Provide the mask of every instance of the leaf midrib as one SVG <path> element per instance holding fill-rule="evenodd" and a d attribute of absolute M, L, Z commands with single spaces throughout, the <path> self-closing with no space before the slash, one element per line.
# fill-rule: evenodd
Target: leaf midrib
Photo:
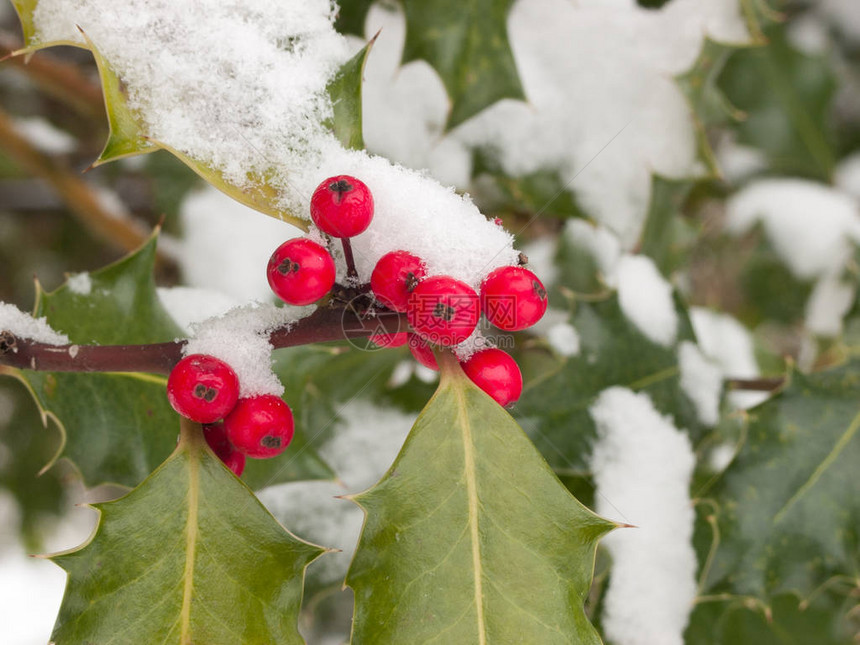
<path fill-rule="evenodd" d="M 180 633 L 180 642 L 184 645 L 191 645 L 192 641 L 190 618 L 191 603 L 193 591 L 193 581 L 198 528 L 199 488 L 199 454 L 188 454 L 189 464 L 189 474 L 188 509 L 186 529 L 186 557 L 184 573 L 184 581 L 183 598 L 180 619 L 181 628 Z"/>

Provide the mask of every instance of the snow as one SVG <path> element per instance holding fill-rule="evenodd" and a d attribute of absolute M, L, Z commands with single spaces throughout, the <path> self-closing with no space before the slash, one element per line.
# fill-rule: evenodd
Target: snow
<path fill-rule="evenodd" d="M 860 200 L 860 152 L 857 152 L 843 159 L 837 166 L 834 172 L 834 183 L 837 188 L 846 193 L 852 196 L 857 200 Z"/>
<path fill-rule="evenodd" d="M 65 345 L 70 343 L 70 339 L 65 335 L 54 330 L 49 326 L 45 317 L 35 318 L 11 304 L 0 302 L 0 331 L 9 331 L 19 338 L 31 340 L 52 345 Z"/>
<path fill-rule="evenodd" d="M 207 354 L 225 361 L 238 374 L 241 398 L 265 394 L 281 396 L 285 389 L 271 369 L 273 347 L 269 341 L 269 333 L 278 327 L 288 327 L 312 311 L 314 307 L 280 307 L 253 303 L 232 310 L 221 316 L 210 318 L 201 323 L 191 325 L 192 336 L 183 349 L 183 355 Z"/>
<path fill-rule="evenodd" d="M 857 295 L 857 288 L 855 284 L 845 281 L 833 274 L 827 274 L 817 281 L 807 301 L 805 309 L 805 326 L 811 332 L 819 336 L 832 338 L 838 336 L 843 331 L 843 319 L 851 307 Z"/>
<path fill-rule="evenodd" d="M 678 315 L 675 308 L 671 286 L 661 275 L 651 259 L 643 256 L 624 255 L 618 263 L 618 291 L 619 303 L 624 314 L 649 340 L 664 346 L 670 346 L 675 342 L 678 325 Z"/>
<path fill-rule="evenodd" d="M 31 117 L 27 118 L 16 118 L 13 122 L 14 129 L 40 151 L 49 154 L 61 155 L 70 153 L 75 150 L 77 143 L 74 137 L 59 129 L 43 118 L 39 117 Z"/>
<path fill-rule="evenodd" d="M 767 169 L 768 163 L 766 155 L 759 149 L 755 147 L 737 143 L 734 133 L 725 133 L 720 139 L 715 151 L 717 162 L 723 175 L 730 184 L 737 184 L 755 174 Z"/>
<path fill-rule="evenodd" d="M 68 276 L 66 285 L 71 292 L 78 295 L 90 295 L 92 288 L 92 282 L 88 273 L 84 272 Z"/>
<path fill-rule="evenodd" d="M 820 0 L 819 6 L 824 13 L 836 28 L 855 43 L 860 42 L 860 11 L 858 11 L 856 0 Z"/>
<path fill-rule="evenodd" d="M 860 207 L 851 197 L 833 188 L 807 180 L 779 178 L 756 181 L 734 195 L 727 202 L 727 228 L 733 234 L 742 235 L 751 229 L 757 222 L 761 222 L 768 238 L 776 251 L 794 275 L 800 279 L 809 280 L 841 269 L 853 253 L 854 244 L 860 241 Z"/>
<path fill-rule="evenodd" d="M 580 338 L 578 333 L 574 327 L 568 323 L 558 323 L 549 328 L 547 335 L 547 340 L 552 348 L 560 355 L 566 357 L 577 356 L 580 352 Z"/>
<path fill-rule="evenodd" d="M 556 236 L 546 236 L 531 240 L 521 245 L 520 250 L 528 259 L 527 268 L 537 275 L 544 285 L 548 288 L 558 280 L 558 268 L 554 261 L 557 250 L 558 242 Z"/>
<path fill-rule="evenodd" d="M 680 385 L 686 396 L 694 403 L 699 421 L 708 426 L 715 426 L 719 420 L 719 407 L 723 381 L 723 373 L 719 366 L 704 356 L 696 344 L 689 341 L 683 341 L 679 346 Z"/>
<path fill-rule="evenodd" d="M 597 426 L 598 438 L 593 450 L 591 464 L 596 486 L 597 513 L 633 525 L 637 528 L 622 528 L 608 535 L 602 542 L 612 556 L 613 564 L 603 612 L 604 636 L 617 645 L 680 645 L 697 592 L 696 580 L 697 560 L 691 543 L 695 516 L 689 492 L 695 458 L 688 436 L 674 427 L 671 418 L 659 415 L 647 394 L 637 394 L 626 388 L 614 387 L 603 391 L 589 410 Z"/>
<path fill-rule="evenodd" d="M 601 225 L 593 225 L 581 219 L 572 219 L 565 224 L 564 234 L 568 242 L 577 249 L 581 249 L 590 254 L 596 263 L 604 282 L 609 286 L 617 286 L 616 269 L 621 256 L 621 245 L 618 237 Z"/>
<path fill-rule="evenodd" d="M 220 292 L 216 291 L 187 287 L 159 288 L 157 294 L 160 302 L 168 312 L 173 319 L 187 334 L 191 334 L 193 325 L 200 323 L 212 317 L 222 316 L 235 307 L 240 306 L 238 302 Z"/>

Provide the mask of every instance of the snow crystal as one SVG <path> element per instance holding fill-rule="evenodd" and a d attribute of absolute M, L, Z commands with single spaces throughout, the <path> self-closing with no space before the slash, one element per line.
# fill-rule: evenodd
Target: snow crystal
<path fill-rule="evenodd" d="M 90 295 L 92 288 L 92 281 L 88 273 L 84 272 L 76 274 L 70 275 L 67 279 L 66 285 L 71 292 L 78 295 Z"/>
<path fill-rule="evenodd" d="M 221 316 L 208 319 L 204 322 L 191 325 L 192 337 L 183 348 L 183 355 L 207 354 L 223 360 L 233 368 L 239 378 L 241 398 L 264 394 L 282 395 L 285 389 L 271 369 L 271 353 L 273 349 L 268 337 L 270 332 L 276 328 L 288 326 L 306 315 L 313 307 L 278 307 L 254 303 L 233 309 Z"/>
<path fill-rule="evenodd" d="M 614 387 L 604 391 L 589 410 L 597 426 L 598 438 L 593 450 L 591 464 L 594 475 L 598 514 L 637 526 L 615 531 L 602 540 L 613 560 L 611 577 L 606 595 L 603 622 L 607 638 L 618 645 L 680 645 L 696 595 L 696 555 L 691 543 L 695 515 L 688 491 L 696 460 L 688 436 L 674 427 L 671 418 L 659 415 L 647 394 L 637 394 L 626 388 Z"/>
<path fill-rule="evenodd" d="M 177 324 L 189 335 L 194 324 L 200 323 L 210 318 L 223 315 L 240 304 L 233 299 L 217 291 L 187 287 L 158 288 L 157 293 L 160 302 Z"/>
<path fill-rule="evenodd" d="M 758 222 L 762 223 L 767 237 L 790 270 L 800 279 L 810 279 L 841 270 L 853 252 L 854 244 L 860 240 L 860 210 L 852 198 L 833 188 L 810 181 L 797 179 L 765 179 L 753 183 L 731 197 L 727 202 L 727 228 L 731 232 L 739 236 L 749 230 Z"/>
<path fill-rule="evenodd" d="M 722 392 L 723 375 L 720 367 L 705 357 L 695 343 L 684 341 L 679 346 L 680 385 L 686 396 L 694 403 L 699 421 L 708 426 L 715 426 L 719 419 L 719 410 L 720 396 Z"/>
<path fill-rule="evenodd" d="M 64 334 L 57 332 L 50 327 L 45 317 L 35 318 L 19 309 L 15 305 L 0 302 L 0 331 L 9 331 L 19 338 L 32 340 L 38 342 L 54 345 L 65 345 L 70 343 L 69 338 Z"/>
<path fill-rule="evenodd" d="M 603 226 L 596 226 L 580 219 L 572 219 L 565 224 L 564 234 L 569 242 L 576 248 L 584 250 L 591 255 L 597 266 L 603 280 L 608 286 L 615 286 L 617 282 L 616 270 L 621 254 L 621 246 L 618 237 Z"/>
<path fill-rule="evenodd" d="M 13 121 L 14 129 L 40 151 L 49 154 L 67 154 L 73 152 L 76 147 L 76 138 L 57 128 L 41 117 L 31 117 L 29 118 L 18 118 Z"/>
<path fill-rule="evenodd" d="M 672 287 L 661 275 L 651 259 L 643 256 L 624 255 L 618 264 L 618 291 L 619 303 L 624 314 L 647 338 L 660 345 L 669 346 L 673 344 L 677 335 L 678 317 L 672 295 Z"/>
<path fill-rule="evenodd" d="M 551 327 L 546 334 L 547 340 L 552 348 L 560 355 L 566 357 L 570 357 L 578 355 L 580 351 L 580 338 L 578 333 L 574 327 L 568 323 L 557 323 Z"/>

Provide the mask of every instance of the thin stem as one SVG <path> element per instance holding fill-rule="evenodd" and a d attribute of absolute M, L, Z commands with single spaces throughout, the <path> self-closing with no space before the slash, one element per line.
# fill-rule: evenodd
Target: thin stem
<path fill-rule="evenodd" d="M 354 258 L 350 240 L 345 237 L 341 239 L 343 247 L 345 260 L 347 267 L 347 274 L 348 278 L 356 279 L 357 281 L 358 275 L 355 266 Z"/>
<path fill-rule="evenodd" d="M 0 333 L 0 365 L 38 371 L 85 372 L 141 372 L 168 374 L 176 363 L 182 358 L 182 351 L 186 341 L 177 341 L 138 345 L 50 345 L 16 337 L 7 330 Z M 369 336 L 374 332 L 374 327 L 361 324 L 361 320 L 353 311 L 340 309 L 321 309 L 289 327 L 278 328 L 270 333 L 269 339 L 275 349 L 321 342 L 341 340 L 346 338 Z M 404 314 L 384 311 L 376 314 L 378 318 L 399 318 L 399 323 L 405 328 L 407 322 Z"/>
<path fill-rule="evenodd" d="M 729 379 L 726 383 L 729 388 L 735 390 L 741 390 L 762 391 L 771 392 L 780 389 L 786 382 L 785 377 L 775 377 L 771 378 L 743 379 Z"/>

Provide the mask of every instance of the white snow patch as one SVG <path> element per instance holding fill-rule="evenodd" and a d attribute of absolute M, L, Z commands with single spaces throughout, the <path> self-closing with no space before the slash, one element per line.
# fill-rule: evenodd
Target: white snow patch
<path fill-rule="evenodd" d="M 860 201 L 860 152 L 857 152 L 843 159 L 836 168 L 834 172 L 834 183 L 837 188 Z"/>
<path fill-rule="evenodd" d="M 521 251 L 527 256 L 528 260 L 527 268 L 533 272 L 538 276 L 545 286 L 549 287 L 557 281 L 558 269 L 555 263 L 555 257 L 558 241 L 556 237 L 552 236 L 546 236 L 529 241 L 521 246 Z"/>
<path fill-rule="evenodd" d="M 713 471 L 719 473 L 726 469 L 733 459 L 737 450 L 737 446 L 733 444 L 720 444 L 711 450 L 708 456 L 708 464 Z"/>
<path fill-rule="evenodd" d="M 759 149 L 752 146 L 737 143 L 733 134 L 725 133 L 720 139 L 715 151 L 719 166 L 727 181 L 732 184 L 737 184 L 768 167 L 768 161 L 766 155 Z"/>
<path fill-rule="evenodd" d="M 16 118 L 13 122 L 14 129 L 40 151 L 49 154 L 68 154 L 74 151 L 76 147 L 76 141 L 74 137 L 59 129 L 43 118 L 39 117 L 31 117 L 27 118 Z"/>
<path fill-rule="evenodd" d="M 314 307 L 280 307 L 252 303 L 245 306 L 233 309 L 221 316 L 210 318 L 201 323 L 190 325 L 193 335 L 183 349 L 183 355 L 207 354 L 225 361 L 236 373 L 239 380 L 241 397 L 269 394 L 281 396 L 285 389 L 271 369 L 273 347 L 268 338 L 271 331 L 280 327 L 287 327 L 312 312 Z"/>
<path fill-rule="evenodd" d="M 52 345 L 65 345 L 70 343 L 70 339 L 66 335 L 53 330 L 47 322 L 46 317 L 36 318 L 22 311 L 12 304 L 0 302 L 0 331 L 8 331 L 20 338 Z"/>
<path fill-rule="evenodd" d="M 626 388 L 614 387 L 604 391 L 589 410 L 597 426 L 598 438 L 592 453 L 591 465 L 596 485 L 597 513 L 637 526 L 615 531 L 602 540 L 613 559 L 612 572 L 605 602 L 603 622 L 607 638 L 618 645 L 680 645 L 696 595 L 696 555 L 691 543 L 695 516 L 688 490 L 696 460 L 688 437 L 674 426 L 670 418 L 659 415 L 647 394 L 637 394 Z"/>
<path fill-rule="evenodd" d="M 860 42 L 860 12 L 858 8 L 856 0 L 820 0 L 819 5 L 834 26 L 847 37 L 854 42 Z"/>
<path fill-rule="evenodd" d="M 647 338 L 660 345 L 669 346 L 675 342 L 678 325 L 678 315 L 675 308 L 671 286 L 662 276 L 651 259 L 644 256 L 624 255 L 618 264 L 618 289 L 619 303 L 624 314 Z"/>
<path fill-rule="evenodd" d="M 552 348 L 560 355 L 566 357 L 577 356 L 580 352 L 580 337 L 577 331 L 571 324 L 565 322 L 553 325 L 547 332 L 547 340 Z"/>
<path fill-rule="evenodd" d="M 191 334 L 192 326 L 213 317 L 224 315 L 230 310 L 240 305 L 240 303 L 221 292 L 217 291 L 187 287 L 176 287 L 168 288 L 158 287 L 157 294 L 160 302 L 177 324 L 187 334 Z"/>
<path fill-rule="evenodd" d="M 704 356 L 696 344 L 689 341 L 683 341 L 679 347 L 680 385 L 686 396 L 694 403 L 699 421 L 708 426 L 715 426 L 719 419 L 719 406 L 723 380 L 722 370 L 719 366 Z"/>
<path fill-rule="evenodd" d="M 765 233 L 777 252 L 795 276 L 807 280 L 840 270 L 852 255 L 855 245 L 860 239 L 860 211 L 856 202 L 849 196 L 833 188 L 810 181 L 797 179 L 764 179 L 751 184 L 731 197 L 726 204 L 728 230 L 737 235 L 747 232 L 758 222 L 762 223 Z"/>
<path fill-rule="evenodd" d="M 837 337 L 842 331 L 844 318 L 856 298 L 857 292 L 856 285 L 841 279 L 837 274 L 826 274 L 817 281 L 806 303 L 805 322 L 807 329 L 818 336 L 829 337 Z"/>
<path fill-rule="evenodd" d="M 617 286 L 617 266 L 621 256 L 621 246 L 619 238 L 606 228 L 599 225 L 595 226 L 581 219 L 572 219 L 565 224 L 564 234 L 569 242 L 576 248 L 581 249 L 590 254 L 596 263 L 604 282 L 609 286 Z"/>
<path fill-rule="evenodd" d="M 71 292 L 80 295 L 90 295 L 92 288 L 92 281 L 89 274 L 85 272 L 70 275 L 67 279 L 66 285 Z"/>

